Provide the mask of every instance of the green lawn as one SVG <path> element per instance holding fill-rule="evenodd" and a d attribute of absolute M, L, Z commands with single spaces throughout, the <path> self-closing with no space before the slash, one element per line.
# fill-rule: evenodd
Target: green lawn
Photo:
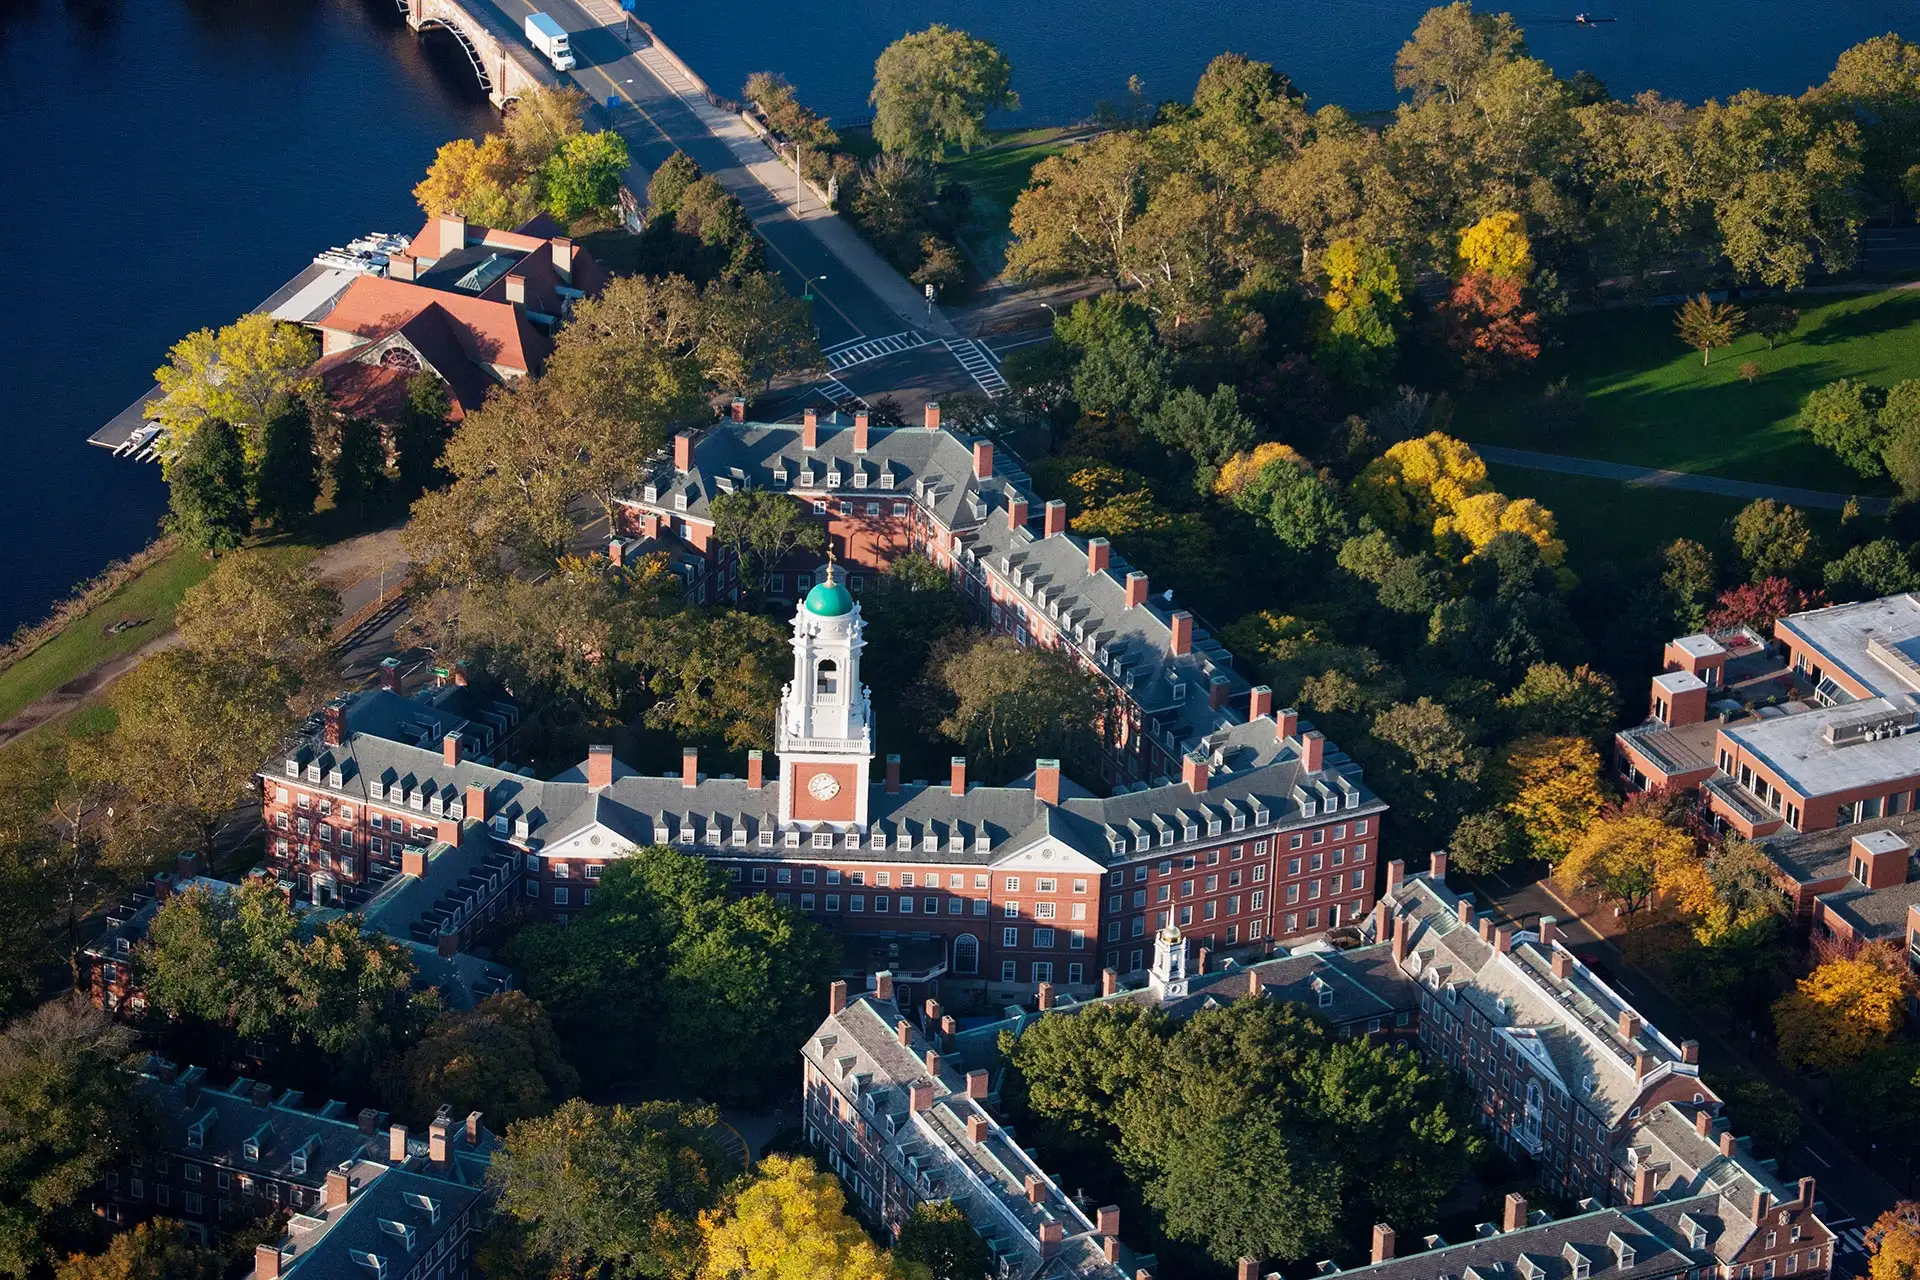
<path fill-rule="evenodd" d="M 1003 264 L 1012 205 L 1027 185 L 1033 168 L 1047 157 L 1065 151 L 1079 135 L 1075 130 L 1049 127 L 997 133 L 992 143 L 968 155 L 959 156 L 942 164 L 938 170 L 941 180 L 965 184 L 972 192 L 972 210 L 965 236 L 970 247 L 990 274 L 997 273 Z"/>
<path fill-rule="evenodd" d="M 125 584 L 38 649 L 0 673 L 0 721 L 4 721 L 30 703 L 106 661 L 132 651 L 172 629 L 174 613 L 185 591 L 210 573 L 212 565 L 196 549 L 182 547 Z M 140 624 L 110 635 L 107 628 L 123 620 Z"/>
<path fill-rule="evenodd" d="M 1761 338 L 1745 335 L 1729 349 L 1715 350 L 1710 368 L 1673 336 L 1673 309 L 1613 310 L 1572 317 L 1558 327 L 1559 342 L 1525 378 L 1461 398 L 1454 432 L 1470 441 L 1839 492 L 1888 492 L 1885 481 L 1865 481 L 1808 438 L 1794 421 L 1809 391 L 1845 376 L 1884 386 L 1920 375 L 1920 292 L 1891 291 L 1827 299 L 1811 294 L 1795 301 L 1803 316 L 1799 330 L 1770 352 Z M 1584 419 L 1574 423 L 1538 411 L 1544 387 L 1563 377 L 1585 400 Z M 1740 365 L 1750 361 L 1762 371 L 1752 385 L 1740 378 Z"/>

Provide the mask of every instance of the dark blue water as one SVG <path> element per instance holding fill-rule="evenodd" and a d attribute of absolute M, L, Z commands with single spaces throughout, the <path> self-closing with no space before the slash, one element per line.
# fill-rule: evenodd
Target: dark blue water
<path fill-rule="evenodd" d="M 461 61 L 424 55 L 384 0 L 0 0 L 0 242 L 7 250 L 0 320 L 0 636 L 39 614 L 71 585 L 146 541 L 165 505 L 157 468 L 118 461 L 83 440 L 144 389 L 174 338 L 248 310 L 320 249 L 373 229 L 415 230 L 410 188 L 443 140 L 484 130 L 493 120 Z M 842 117 L 864 116 L 873 58 L 893 37 L 939 19 L 996 41 L 1010 56 L 1029 122 L 1071 121 L 1140 73 L 1152 98 L 1184 96 L 1209 58 L 1228 48 L 1273 61 L 1314 98 L 1366 109 L 1391 103 L 1391 59 L 1429 0 L 857 0 L 835 5 L 764 0 L 642 0 L 641 14 L 718 89 L 733 93 L 752 69 L 783 70 L 813 105 Z M 1911 0 L 1547 0 L 1515 4 L 1534 50 L 1564 73 L 1591 69 L 1621 95 L 1649 87 L 1695 100 L 1749 86 L 1794 93 L 1821 79 L 1840 48 L 1886 30 L 1920 31 Z M 1588 30 L 1566 21 L 1581 7 L 1620 21 Z"/>

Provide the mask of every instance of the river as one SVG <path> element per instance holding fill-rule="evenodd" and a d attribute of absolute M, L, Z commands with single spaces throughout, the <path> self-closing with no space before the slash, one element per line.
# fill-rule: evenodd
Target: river
<path fill-rule="evenodd" d="M 370 230 L 416 230 L 419 218 L 408 191 L 442 141 L 486 129 L 493 118 L 463 62 L 419 48 L 384 0 L 0 0 L 0 242 L 10 246 L 0 346 L 0 636 L 40 614 L 69 587 L 150 538 L 165 503 L 157 468 L 116 460 L 84 437 L 143 390 L 171 342 L 194 327 L 225 322 L 255 304 L 319 250 Z M 1026 121 L 1070 122 L 1141 74 L 1152 97 L 1183 96 L 1211 55 L 1230 48 L 1276 62 L 1313 98 L 1365 109 L 1392 103 L 1391 61 L 1427 0 L 897 0 L 775 6 L 767 0 L 643 0 L 641 14 L 718 89 L 735 90 L 752 69 L 783 70 L 812 105 L 842 118 L 863 116 L 873 57 L 897 34 L 943 19 L 998 42 L 1012 61 Z M 1586 29 L 1568 21 L 1582 0 L 1516 7 L 1533 49 L 1564 73 L 1591 69 L 1620 94 L 1649 87 L 1693 100 L 1750 86 L 1795 93 L 1822 78 L 1840 48 L 1884 30 L 1920 27 L 1909 0 L 1846 0 L 1823 6 L 1796 0 L 1622 0 L 1590 11 L 1619 21 Z"/>

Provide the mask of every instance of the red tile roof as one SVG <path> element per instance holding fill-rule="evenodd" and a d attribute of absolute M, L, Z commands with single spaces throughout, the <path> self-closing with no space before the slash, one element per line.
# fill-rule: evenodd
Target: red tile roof
<path fill-rule="evenodd" d="M 515 372 L 538 372 L 551 348 L 552 342 L 510 304 L 375 276 L 362 276 L 353 281 L 326 315 L 313 322 L 317 328 L 376 340 L 403 327 L 430 308 L 442 311 L 467 358 L 478 364 L 498 367 Z"/>

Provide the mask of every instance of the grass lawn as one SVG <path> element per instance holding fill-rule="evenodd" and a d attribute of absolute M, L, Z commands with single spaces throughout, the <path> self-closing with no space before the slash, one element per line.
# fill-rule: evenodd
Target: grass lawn
<path fill-rule="evenodd" d="M 1559 531 L 1568 548 L 1568 567 L 1583 577 L 1599 564 L 1612 563 L 1628 571 L 1644 564 L 1660 548 L 1678 538 L 1693 538 L 1719 553 L 1726 544 L 1728 523 L 1745 504 L 1739 500 L 1711 495 L 1629 485 L 1620 482 L 1488 464 L 1489 484 L 1511 498 L 1534 497 L 1556 515 Z M 1810 511 L 1805 514 L 1818 533 L 1827 534 L 1838 526 L 1838 512 Z"/>
<path fill-rule="evenodd" d="M 1920 292 L 1889 291 L 1862 295 L 1805 295 L 1795 301 L 1803 316 L 1799 330 L 1769 352 L 1763 339 L 1745 334 L 1729 349 L 1716 350 L 1708 368 L 1673 335 L 1673 308 L 1607 311 L 1571 317 L 1559 325 L 1559 342 L 1528 375 L 1493 389 L 1461 396 L 1455 432 L 1470 441 L 1839 492 L 1888 492 L 1887 481 L 1865 481 L 1800 431 L 1794 420 L 1807 393 L 1842 376 L 1884 386 L 1920 375 Z M 1562 377 L 1586 399 L 1584 421 L 1556 422 L 1538 411 L 1541 389 Z M 1750 360 L 1761 372 L 1751 386 L 1740 377 L 1739 367 Z"/>
<path fill-rule="evenodd" d="M 174 613 L 185 591 L 205 577 L 213 567 L 198 550 L 181 547 L 124 585 L 41 647 L 0 673 L 0 722 L 9 718 L 23 707 L 108 660 L 130 652 L 172 629 Z M 140 623 L 111 635 L 107 628 L 122 620 Z"/>
<path fill-rule="evenodd" d="M 992 143 L 968 155 L 957 156 L 938 167 L 941 180 L 965 184 L 972 193 L 971 221 L 965 233 L 968 244 L 989 274 L 996 274 L 1003 265 L 1012 204 L 1028 183 L 1032 169 L 1046 157 L 1065 151 L 1080 134 L 1073 129 L 1050 127 L 996 133 Z"/>

